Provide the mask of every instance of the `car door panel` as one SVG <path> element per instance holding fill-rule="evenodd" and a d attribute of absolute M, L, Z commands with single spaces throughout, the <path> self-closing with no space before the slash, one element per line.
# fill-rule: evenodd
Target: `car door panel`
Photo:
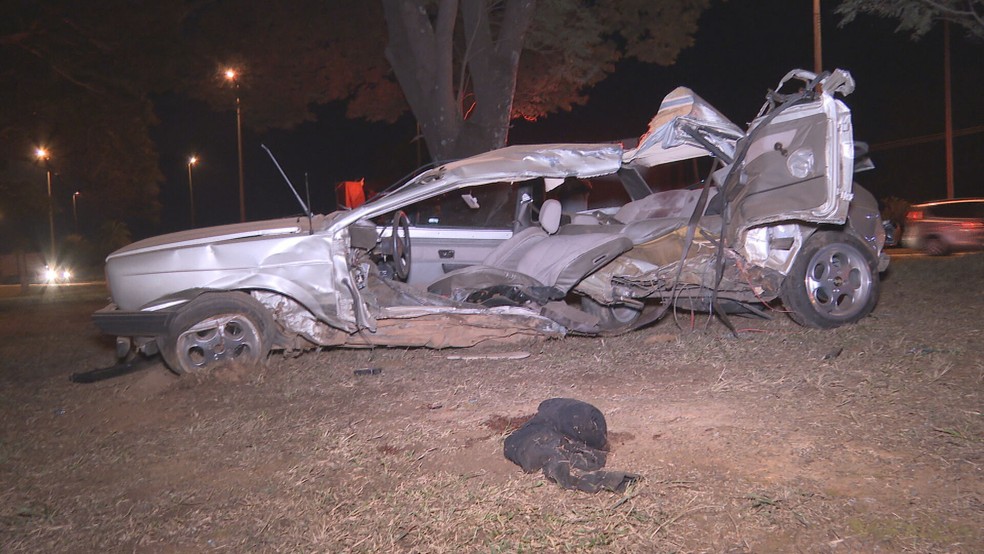
<path fill-rule="evenodd" d="M 442 276 L 447 268 L 452 269 L 458 266 L 473 265 L 480 263 L 499 244 L 513 235 L 511 230 L 463 228 L 410 227 L 412 254 L 411 269 L 408 282 L 413 285 L 425 286 Z"/>

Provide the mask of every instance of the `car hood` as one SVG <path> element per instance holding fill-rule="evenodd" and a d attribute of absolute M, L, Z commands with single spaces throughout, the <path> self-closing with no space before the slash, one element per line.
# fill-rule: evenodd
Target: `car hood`
<path fill-rule="evenodd" d="M 107 261 L 119 257 L 167 249 L 179 248 L 211 243 L 278 235 L 293 235 L 307 233 L 313 228 L 317 230 L 322 227 L 325 216 L 315 215 L 310 222 L 307 217 L 302 216 L 233 224 L 188 230 L 152 237 L 132 243 L 112 253 L 107 257 Z"/>

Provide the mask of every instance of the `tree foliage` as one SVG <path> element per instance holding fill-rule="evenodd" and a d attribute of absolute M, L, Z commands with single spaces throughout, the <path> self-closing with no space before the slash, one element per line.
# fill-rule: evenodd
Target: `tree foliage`
<path fill-rule="evenodd" d="M 157 122 L 152 101 L 156 94 L 174 91 L 206 101 L 217 110 L 232 110 L 237 96 L 243 103 L 244 125 L 253 129 L 289 128 L 314 118 L 314 107 L 336 101 L 345 102 L 349 117 L 390 122 L 411 110 L 433 158 L 456 157 L 505 145 L 510 121 L 518 117 L 533 119 L 586 102 L 591 87 L 612 72 L 620 59 L 630 57 L 667 65 L 690 43 L 707 0 L 293 0 L 289 2 L 243 2 L 239 0 L 188 0 L 176 3 L 141 0 L 46 1 L 0 0 L 4 15 L 0 22 L 0 104 L 0 211 L 10 225 L 13 213 L 33 214 L 44 199 L 44 171 L 31 157 L 36 145 L 50 149 L 57 204 L 65 206 L 73 191 L 83 189 L 86 204 L 99 207 L 103 217 L 132 223 L 153 220 L 158 213 L 157 188 L 162 179 L 149 129 Z M 241 75 L 235 86 L 221 78 L 225 67 L 234 67 Z"/>
<path fill-rule="evenodd" d="M 608 76 L 622 57 L 634 57 L 646 62 L 669 64 L 692 42 L 699 16 L 710 0 L 383 0 L 376 2 L 298 0 L 290 3 L 256 5 L 218 0 L 197 21 L 195 50 L 211 54 L 200 58 L 199 74 L 209 75 L 188 90 L 217 108 L 230 107 L 231 95 L 238 92 L 249 109 L 248 124 L 257 127 L 289 127 L 313 118 L 312 106 L 333 101 L 346 101 L 348 116 L 391 122 L 410 109 L 417 120 L 433 158 L 455 157 L 504 145 L 510 119 L 518 117 L 533 119 L 586 102 L 589 88 Z M 221 86 L 220 69 L 227 65 L 240 68 L 244 78 L 237 92 Z"/>
<path fill-rule="evenodd" d="M 314 106 L 334 101 L 347 101 L 349 117 L 391 122 L 407 109 L 398 88 L 386 77 L 390 70 L 382 54 L 385 32 L 380 5 L 376 2 L 297 0 L 289 2 L 243 2 L 236 0 L 214 0 L 198 11 L 184 32 L 189 48 L 196 52 L 185 72 L 191 77 L 179 84 L 183 92 L 206 101 L 216 110 L 231 110 L 238 94 L 244 106 L 244 124 L 255 129 L 289 128 L 315 119 Z M 237 86 L 227 82 L 222 73 L 228 68 L 235 69 L 240 75 Z"/>
<path fill-rule="evenodd" d="M 45 169 L 52 169 L 55 206 L 67 205 L 72 193 L 81 188 L 89 205 L 98 206 L 103 215 L 132 221 L 157 217 L 157 189 L 161 176 L 157 163 L 156 150 L 148 131 L 156 120 L 149 94 L 166 86 L 170 63 L 179 61 L 171 45 L 181 14 L 173 5 L 142 2 L 137 10 L 132 2 L 121 0 L 82 3 L 71 1 L 26 2 L 3 1 L 5 18 L 0 19 L 0 53 L 5 61 L 0 70 L 0 170 L 0 210 L 19 217 L 4 219 L 4 224 L 23 224 L 42 202 L 46 205 Z M 32 154 L 39 145 L 51 152 L 46 167 L 41 167 Z"/>
<path fill-rule="evenodd" d="M 913 38 L 918 38 L 928 32 L 937 21 L 947 21 L 963 27 L 968 35 L 984 40 L 984 0 L 845 0 L 837 7 L 837 12 L 843 16 L 841 26 L 855 20 L 858 14 L 867 14 L 899 20 L 898 31 L 909 32 Z"/>

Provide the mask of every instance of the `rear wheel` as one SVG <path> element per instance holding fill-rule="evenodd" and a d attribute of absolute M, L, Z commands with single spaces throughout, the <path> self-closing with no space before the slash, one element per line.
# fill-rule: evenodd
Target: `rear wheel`
<path fill-rule="evenodd" d="M 167 335 L 159 339 L 161 354 L 171 370 L 178 374 L 203 370 L 222 363 L 233 362 L 252 365 L 264 360 L 272 345 L 274 334 L 274 321 L 264 306 L 247 294 L 235 292 L 204 294 L 187 304 L 172 320 Z"/>
<path fill-rule="evenodd" d="M 583 297 L 581 301 L 582 310 L 587 313 L 597 316 L 599 319 L 598 327 L 599 331 L 607 331 L 629 326 L 637 320 L 642 314 L 641 310 L 622 304 L 610 306 L 603 305 L 587 297 Z"/>
<path fill-rule="evenodd" d="M 879 297 L 880 284 L 877 268 L 877 262 L 864 245 L 853 236 L 842 232 L 818 232 L 809 238 L 797 258 L 782 285 L 781 298 L 793 320 L 804 326 L 818 328 L 833 328 L 860 320 L 872 311 Z"/>
<path fill-rule="evenodd" d="M 923 249 L 927 255 L 934 256 L 944 256 L 949 253 L 949 249 L 944 241 L 936 237 L 932 237 L 925 240 L 923 247 Z"/>

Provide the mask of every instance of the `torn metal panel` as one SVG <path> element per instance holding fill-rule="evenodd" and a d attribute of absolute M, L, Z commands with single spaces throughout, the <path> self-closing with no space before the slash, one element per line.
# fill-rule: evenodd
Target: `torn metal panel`
<path fill-rule="evenodd" d="M 403 314 L 399 317 L 377 319 L 377 328 L 374 333 L 366 330 L 347 335 L 346 346 L 394 346 L 440 348 L 460 348 L 492 343 L 497 344 L 509 344 L 551 338 L 561 338 L 567 331 L 557 323 L 526 310 L 525 313 L 513 311 L 443 309 L 434 313 Z"/>
<path fill-rule="evenodd" d="M 878 202 L 870 192 L 861 186 L 854 186 L 854 199 L 851 204 L 848 214 L 848 218 L 851 223 L 850 227 L 861 240 L 871 248 L 875 250 L 879 244 L 885 244 L 885 230 L 879 214 Z"/>
<path fill-rule="evenodd" d="M 298 225 L 286 233 L 256 233 L 245 237 L 237 233 L 224 233 L 222 229 L 213 229 L 214 240 L 187 240 L 179 232 L 177 240 L 167 243 L 166 236 L 145 242 L 141 241 L 126 249 L 115 252 L 107 261 L 106 272 L 112 295 L 121 310 L 136 310 L 159 298 L 194 289 L 230 290 L 255 288 L 281 291 L 296 298 L 317 315 L 326 319 L 334 319 L 338 298 L 331 277 L 334 269 L 332 244 L 321 235 L 301 233 Z"/>
<path fill-rule="evenodd" d="M 487 342 L 506 342 L 534 337 L 548 338 L 565 336 L 566 332 L 563 326 L 526 308 L 512 307 L 482 308 L 460 308 L 448 306 L 401 306 L 381 309 L 375 316 L 376 329 L 346 332 L 321 322 L 302 306 L 289 297 L 273 293 L 255 292 L 254 296 L 269 309 L 281 326 L 284 337 L 297 335 L 317 346 L 369 346 L 374 345 L 443 348 L 472 346 Z"/>
<path fill-rule="evenodd" d="M 690 247 L 682 270 L 678 270 L 686 243 L 687 228 L 683 226 L 640 245 L 620 256 L 603 268 L 582 280 L 575 290 L 607 306 L 628 299 L 660 297 L 678 285 L 713 286 L 713 261 L 717 255 L 713 235 L 698 234 Z"/>
<path fill-rule="evenodd" d="M 691 90 L 685 87 L 678 87 L 665 97 L 657 113 L 649 123 L 648 131 L 641 138 L 637 147 L 625 152 L 624 161 L 648 167 L 713 154 L 708 148 L 707 143 L 730 159 L 734 156 L 736 141 L 746 135 L 743 131 Z M 693 134 L 698 133 L 706 143 L 697 140 Z"/>
<path fill-rule="evenodd" d="M 807 237 L 814 232 L 816 228 L 800 223 L 793 222 L 777 225 L 769 225 L 752 228 L 747 231 L 741 252 L 746 260 L 751 264 L 770 268 L 786 275 Z"/>
<path fill-rule="evenodd" d="M 327 230 L 332 233 L 361 219 L 372 218 L 389 212 L 397 208 L 447 192 L 467 187 L 498 182 L 513 182 L 536 178 L 562 178 L 573 177 L 588 178 L 616 173 L 622 164 L 622 146 L 617 144 L 554 144 L 529 146 L 510 146 L 459 161 L 449 163 L 423 173 L 389 195 L 347 213 L 333 222 Z"/>
<path fill-rule="evenodd" d="M 745 240 L 744 232 L 751 227 L 789 220 L 840 225 L 845 223 L 849 205 L 853 198 L 854 144 L 850 111 L 844 103 L 832 97 L 835 92 L 845 94 L 853 89 L 853 81 L 846 72 L 839 71 L 829 78 L 831 84 L 815 100 L 784 105 L 780 114 L 767 102 L 761 114 L 750 124 L 747 151 L 744 159 L 735 161 L 740 164 L 740 189 L 734 198 L 729 199 L 733 212 L 729 243 L 739 245 Z M 780 87 L 793 78 L 809 83 L 816 75 L 802 70 L 793 70 L 780 83 Z"/>

